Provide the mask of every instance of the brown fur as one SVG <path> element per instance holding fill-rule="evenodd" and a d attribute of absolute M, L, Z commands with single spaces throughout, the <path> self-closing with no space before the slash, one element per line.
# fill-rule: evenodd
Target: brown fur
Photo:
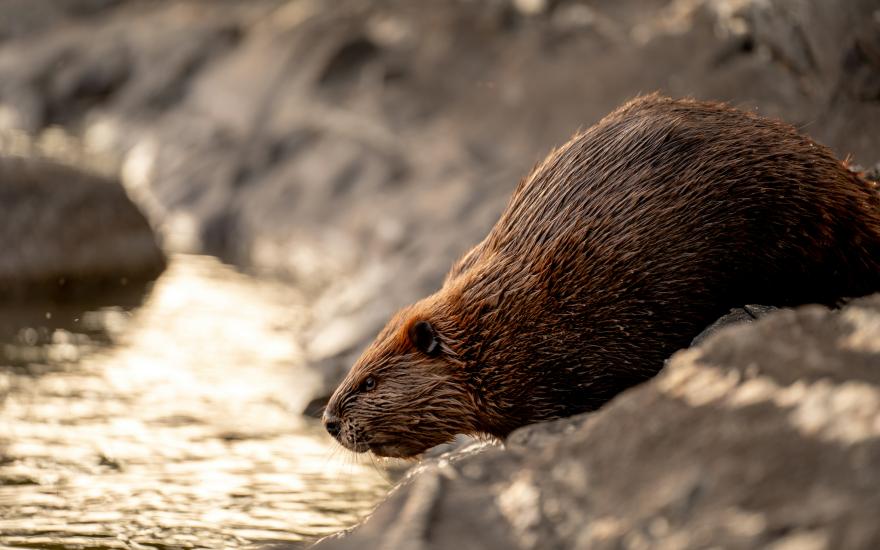
<path fill-rule="evenodd" d="M 332 397 L 326 414 L 339 416 L 339 440 L 350 449 L 388 456 L 412 456 L 462 433 L 483 433 L 503 437 L 518 426 L 595 409 L 621 391 L 656 374 L 666 358 L 730 308 L 751 302 L 787 306 L 813 302 L 826 304 L 880 290 L 880 199 L 874 185 L 852 172 L 829 151 L 785 124 L 720 105 L 651 95 L 626 104 L 549 155 L 518 186 L 505 212 L 487 237 L 453 267 L 440 291 L 399 312 L 362 356 Z M 417 321 L 429 321 L 442 345 L 438 354 L 428 355 L 412 345 L 411 329 Z M 377 383 L 369 392 L 360 387 L 368 375 Z"/>

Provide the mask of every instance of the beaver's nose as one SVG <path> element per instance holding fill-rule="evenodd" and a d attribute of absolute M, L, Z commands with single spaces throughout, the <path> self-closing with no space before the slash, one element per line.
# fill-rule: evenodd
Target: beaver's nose
<path fill-rule="evenodd" d="M 334 438 L 337 437 L 341 430 L 341 420 L 335 415 L 329 411 L 325 410 L 322 416 L 322 420 L 324 425 L 326 429 Z"/>

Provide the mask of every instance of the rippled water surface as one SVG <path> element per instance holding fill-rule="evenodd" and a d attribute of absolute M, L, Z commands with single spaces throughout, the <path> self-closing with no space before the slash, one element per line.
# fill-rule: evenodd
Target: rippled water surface
<path fill-rule="evenodd" d="M 301 541 L 346 527 L 368 512 L 388 488 L 385 479 L 372 464 L 361 464 L 332 445 L 316 423 L 300 417 L 307 389 L 316 382 L 313 374 L 299 367 L 302 353 L 294 336 L 305 321 L 304 300 L 290 288 L 248 278 L 207 257 L 177 256 L 139 308 L 121 298 L 116 307 L 92 308 L 81 305 L 8 308 L 0 313 L 0 547 L 61 548 L 235 548 L 267 541 Z"/>

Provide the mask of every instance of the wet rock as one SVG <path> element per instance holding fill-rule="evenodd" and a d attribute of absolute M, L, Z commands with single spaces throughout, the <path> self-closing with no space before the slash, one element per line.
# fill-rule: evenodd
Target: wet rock
<path fill-rule="evenodd" d="M 33 297 L 68 298 L 97 293 L 112 294 L 115 290 L 144 283 L 155 278 L 165 267 L 165 258 L 145 217 L 129 199 L 119 182 L 42 159 L 0 156 L 0 240 L 3 250 L 0 260 L 0 298 L 7 300 Z"/>
<path fill-rule="evenodd" d="M 511 435 L 506 449 L 492 448 L 456 459 L 424 462 L 365 523 L 345 536 L 326 539 L 315 546 L 321 550 L 386 547 L 427 549 L 592 548 L 876 548 L 880 543 L 876 514 L 880 500 L 880 295 L 855 301 L 838 312 L 815 306 L 773 312 L 760 320 L 719 331 L 694 348 L 675 355 L 663 373 L 651 381 L 622 394 L 598 412 L 524 428 Z"/>

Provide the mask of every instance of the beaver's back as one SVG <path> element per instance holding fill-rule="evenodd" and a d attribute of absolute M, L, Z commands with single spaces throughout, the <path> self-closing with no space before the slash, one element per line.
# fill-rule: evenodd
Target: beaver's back
<path fill-rule="evenodd" d="M 488 389 L 501 369 L 535 383 L 524 414 L 531 421 L 594 407 L 624 387 L 656 373 L 665 358 L 730 308 L 754 302 L 784 306 L 813 302 L 831 304 L 842 298 L 880 290 L 880 199 L 874 187 L 850 171 L 827 150 L 785 124 L 716 104 L 648 96 L 628 103 L 554 152 L 519 185 L 507 209 L 485 240 L 453 268 L 442 291 L 465 323 L 476 323 L 473 349 L 462 346 L 480 366 L 474 376 Z M 565 405 L 550 414 L 547 400 Z"/>

